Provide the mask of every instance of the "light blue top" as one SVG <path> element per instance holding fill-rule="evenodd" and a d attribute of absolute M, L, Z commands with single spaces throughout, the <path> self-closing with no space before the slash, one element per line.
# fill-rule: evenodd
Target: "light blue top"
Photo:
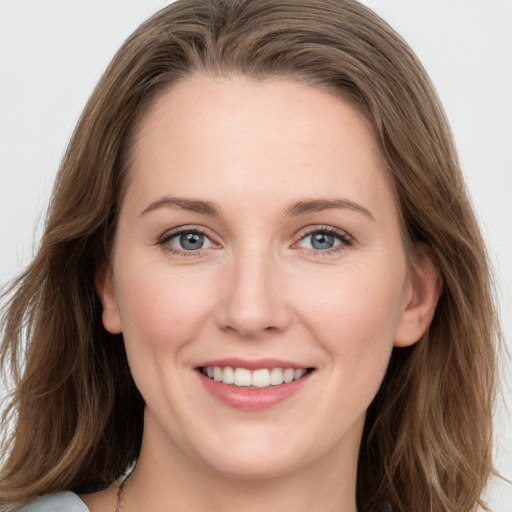
<path fill-rule="evenodd" d="M 39 497 L 36 500 L 21 508 L 18 512 L 90 512 L 85 504 L 75 493 L 68 491 L 64 491 Z"/>

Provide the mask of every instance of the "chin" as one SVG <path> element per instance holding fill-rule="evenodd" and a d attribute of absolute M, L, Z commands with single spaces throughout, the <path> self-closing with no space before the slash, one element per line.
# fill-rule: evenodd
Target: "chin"
<path fill-rule="evenodd" d="M 312 444 L 299 439 L 294 439 L 280 430 L 274 430 L 265 432 L 266 428 L 261 426 L 257 428 L 239 425 L 238 428 L 232 428 L 227 432 L 223 432 L 206 439 L 189 439 L 188 446 L 188 456 L 192 456 L 202 466 L 230 478 L 246 480 L 257 480 L 282 476 L 308 463 L 308 453 L 304 452 L 304 447 Z"/>
<path fill-rule="evenodd" d="M 280 457 L 274 456 L 270 458 L 260 456 L 256 459 L 239 453 L 239 456 L 228 456 L 220 463 L 208 464 L 209 469 L 213 470 L 217 473 L 225 477 L 236 480 L 253 481 L 277 478 L 288 474 L 301 467 L 299 460 L 292 460 L 283 456 Z"/>
<path fill-rule="evenodd" d="M 239 426 L 242 431 L 235 432 L 231 430 L 224 440 L 217 438 L 217 442 L 212 446 L 196 446 L 196 453 L 200 458 L 203 466 L 213 470 L 217 473 L 233 479 L 244 480 L 261 480 L 281 477 L 297 471 L 305 470 L 309 466 L 314 466 L 315 462 L 328 460 L 331 453 L 339 452 L 339 447 L 335 447 L 329 437 L 305 436 L 296 431 L 290 432 L 288 428 L 266 432 L 264 427 L 243 429 Z M 229 443 L 224 441 L 230 439 Z"/>

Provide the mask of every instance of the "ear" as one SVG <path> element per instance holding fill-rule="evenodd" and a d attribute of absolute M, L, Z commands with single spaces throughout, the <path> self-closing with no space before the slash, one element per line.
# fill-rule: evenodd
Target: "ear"
<path fill-rule="evenodd" d="M 111 267 L 107 263 L 103 263 L 97 270 L 95 278 L 95 287 L 103 307 L 102 320 L 104 327 L 107 331 L 113 334 L 119 334 L 122 330 L 121 322 Z"/>
<path fill-rule="evenodd" d="M 442 277 L 435 263 L 435 258 L 432 250 L 428 245 L 421 243 L 416 245 L 414 255 L 410 265 L 407 287 L 406 305 L 399 318 L 395 331 L 394 346 L 401 347 L 409 346 L 417 342 L 427 330 L 432 321 L 438 301 L 443 289 Z"/>

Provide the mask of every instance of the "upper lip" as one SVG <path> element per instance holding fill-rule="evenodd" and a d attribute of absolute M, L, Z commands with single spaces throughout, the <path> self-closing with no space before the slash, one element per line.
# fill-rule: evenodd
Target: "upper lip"
<path fill-rule="evenodd" d="M 232 358 L 226 358 L 222 359 L 210 360 L 197 365 L 198 368 L 209 367 L 221 367 L 244 368 L 249 370 L 280 368 L 291 368 L 295 369 L 310 368 L 310 365 L 306 365 L 291 361 L 271 358 L 250 359 Z"/>

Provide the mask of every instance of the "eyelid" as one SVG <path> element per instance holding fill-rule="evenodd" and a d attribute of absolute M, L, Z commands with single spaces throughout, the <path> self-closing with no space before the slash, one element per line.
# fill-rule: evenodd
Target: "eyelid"
<path fill-rule="evenodd" d="M 200 256 L 209 249 L 221 247 L 219 243 L 214 240 L 214 237 L 209 234 L 205 228 L 195 225 L 183 225 L 166 231 L 166 232 L 157 238 L 157 245 L 162 246 L 167 252 L 181 256 Z M 179 236 L 184 233 L 199 233 L 209 240 L 212 246 L 193 250 L 183 250 L 168 243 L 174 238 Z"/>
<path fill-rule="evenodd" d="M 347 241 L 353 241 L 353 237 L 345 230 L 335 227 L 331 225 L 317 224 L 319 225 L 310 225 L 305 227 L 298 231 L 296 236 L 298 239 L 302 239 L 311 234 L 317 232 L 326 232 L 332 234 L 341 238 Z"/>
<path fill-rule="evenodd" d="M 196 226 L 191 226 L 185 225 L 187 226 L 181 226 L 167 230 L 163 234 L 158 237 L 158 242 L 165 242 L 174 237 L 181 234 L 191 232 L 196 232 L 208 236 L 203 229 Z"/>
<path fill-rule="evenodd" d="M 168 252 L 183 256 L 199 256 L 209 249 L 223 247 L 215 239 L 215 237 L 210 235 L 207 229 L 201 226 L 195 225 L 183 225 L 168 230 L 158 237 L 157 244 L 164 247 Z M 296 236 L 296 240 L 290 247 L 294 249 L 301 249 L 308 252 L 313 255 L 329 255 L 344 250 L 353 244 L 353 237 L 344 230 L 328 225 L 313 225 L 301 229 Z M 206 248 L 202 247 L 194 250 L 184 250 L 169 244 L 169 241 L 184 233 L 199 233 L 208 239 L 212 246 Z M 340 243 L 328 249 L 317 249 L 298 246 L 305 238 L 319 232 L 327 233 L 337 238 Z"/>
<path fill-rule="evenodd" d="M 354 240 L 352 236 L 345 231 L 328 225 L 318 225 L 314 226 L 309 226 L 300 230 L 298 234 L 297 233 L 298 240 L 292 244 L 292 248 L 297 248 L 305 250 L 314 255 L 328 255 L 342 251 L 353 244 Z M 336 237 L 340 242 L 339 244 L 334 246 L 331 248 L 322 250 L 318 249 L 297 247 L 297 245 L 309 236 L 319 232 L 327 233 Z"/>

